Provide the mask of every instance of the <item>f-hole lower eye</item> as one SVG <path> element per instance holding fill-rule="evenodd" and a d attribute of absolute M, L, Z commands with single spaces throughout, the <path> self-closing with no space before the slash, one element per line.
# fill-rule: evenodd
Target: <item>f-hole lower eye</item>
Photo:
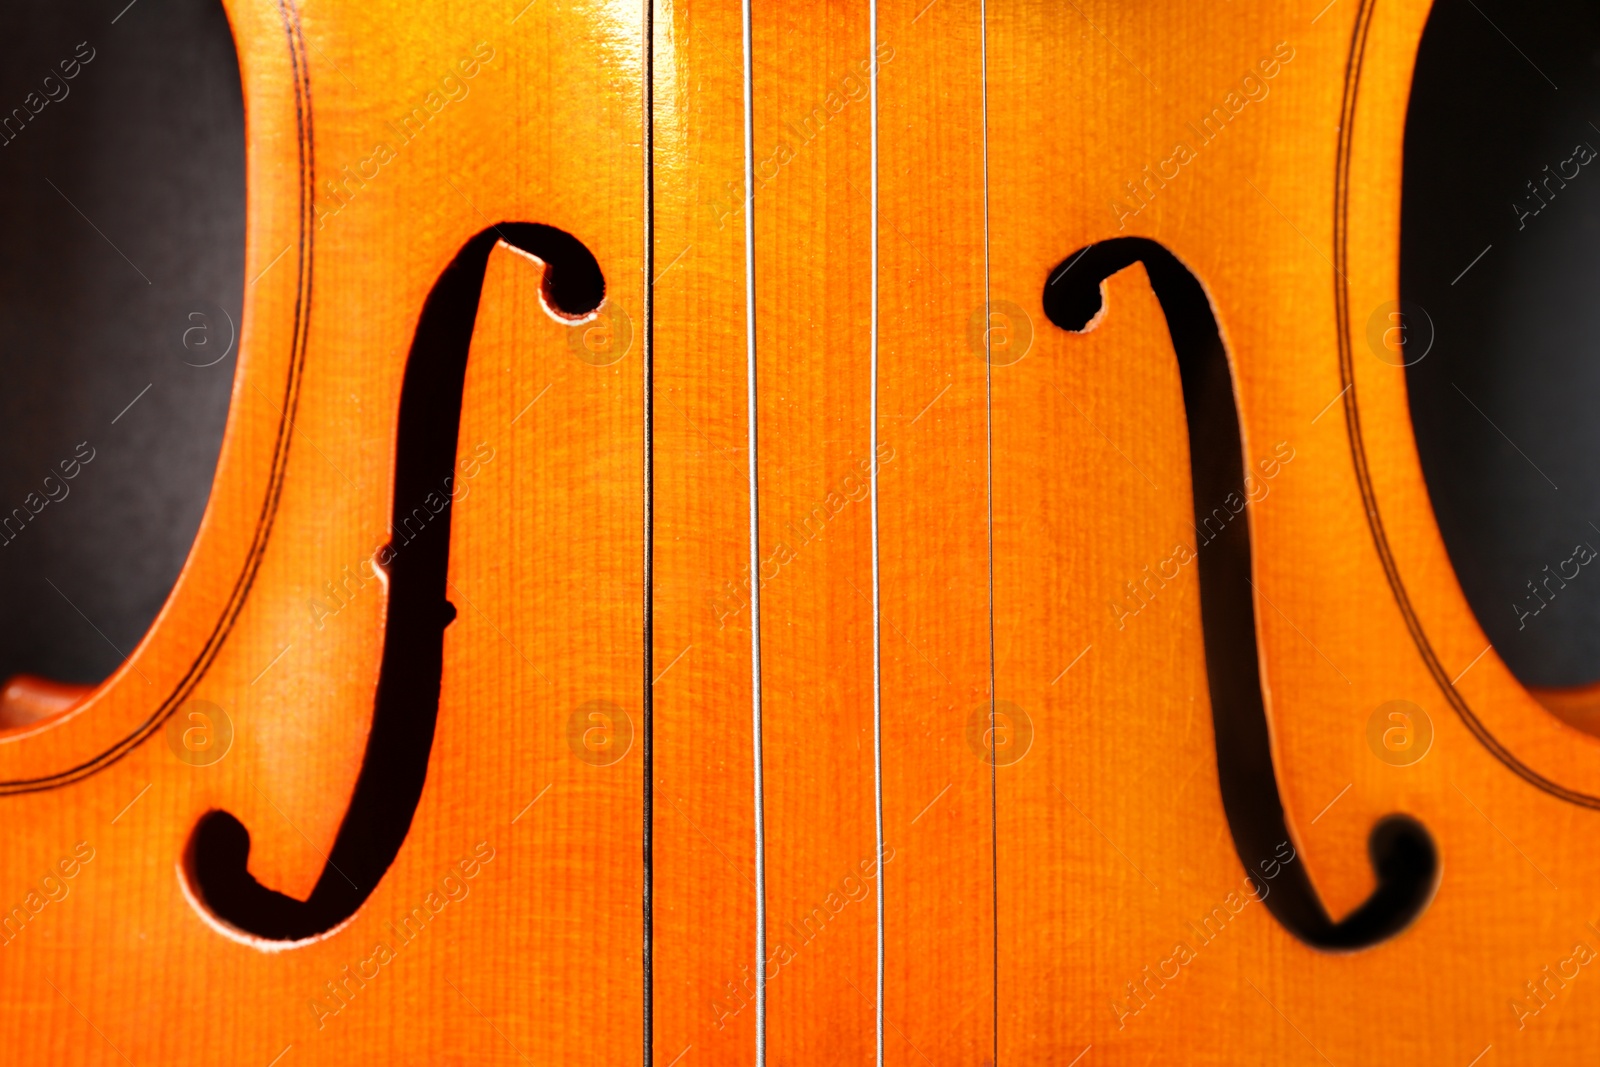
<path fill-rule="evenodd" d="M 1246 500 L 1242 438 L 1231 370 L 1209 299 L 1196 277 L 1166 247 L 1145 238 L 1117 238 L 1081 249 L 1049 272 L 1042 295 L 1046 315 L 1058 328 L 1083 332 L 1103 312 L 1103 281 L 1134 262 L 1142 262 L 1164 313 L 1179 366 L 1189 438 L 1196 526 L 1205 524 L 1204 504 L 1234 495 Z M 1291 841 L 1276 780 L 1259 670 L 1251 576 L 1251 536 L 1248 522 L 1232 523 L 1198 548 L 1201 613 L 1221 795 L 1236 849 L 1247 872 L 1254 875 Z M 1306 943 L 1325 949 L 1360 949 L 1392 936 L 1414 921 L 1432 898 L 1439 870 L 1437 851 L 1425 827 L 1408 816 L 1394 815 L 1380 821 L 1369 835 L 1369 855 L 1378 884 L 1370 898 L 1338 923 L 1328 916 L 1302 863 L 1284 863 L 1263 903 L 1286 928 Z"/>
<path fill-rule="evenodd" d="M 315 937 L 346 921 L 373 891 L 403 845 L 424 785 L 439 705 L 444 631 L 456 614 L 446 595 L 451 513 L 448 505 L 389 564 L 389 598 L 380 676 L 364 763 L 348 809 L 323 872 L 307 901 L 299 901 L 260 885 L 248 871 L 249 831 L 224 810 L 206 813 L 192 833 L 183 865 L 191 890 L 200 903 L 229 928 L 265 941 L 292 942 Z M 577 318 L 598 308 L 604 296 L 605 282 L 593 254 L 572 234 L 537 223 L 502 223 L 472 237 L 440 276 L 423 306 L 405 371 L 397 434 L 393 530 L 454 470 L 469 349 L 489 255 L 499 241 L 544 263 L 543 300 L 559 314 Z"/>

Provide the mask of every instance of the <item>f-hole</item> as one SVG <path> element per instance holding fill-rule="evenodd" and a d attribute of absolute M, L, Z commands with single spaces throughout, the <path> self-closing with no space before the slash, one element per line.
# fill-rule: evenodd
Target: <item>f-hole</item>
<path fill-rule="evenodd" d="M 1136 261 L 1143 263 L 1164 314 L 1178 361 L 1188 428 L 1196 528 L 1201 527 L 1209 508 L 1234 493 L 1247 501 L 1240 425 L 1230 366 L 1208 297 L 1194 275 L 1164 246 L 1145 238 L 1116 238 L 1085 247 L 1051 270 L 1042 299 L 1049 321 L 1066 331 L 1083 332 L 1104 309 L 1103 281 Z M 1277 847 L 1290 838 L 1276 781 L 1259 673 L 1251 569 L 1251 538 L 1248 521 L 1231 523 L 1198 550 L 1202 624 L 1222 801 L 1238 856 L 1258 884 Z M 1297 938 L 1320 949 L 1353 950 L 1370 946 L 1401 932 L 1425 910 L 1437 885 L 1439 862 L 1433 839 L 1418 821 L 1398 813 L 1380 820 L 1370 833 L 1368 848 L 1378 884 L 1370 897 L 1341 921 L 1332 921 L 1301 863 L 1281 864 L 1264 901 L 1271 913 Z"/>
<path fill-rule="evenodd" d="M 406 367 L 400 400 L 390 549 L 389 594 L 381 667 L 364 764 L 327 863 L 309 898 L 303 902 L 263 886 L 248 872 L 249 832 L 228 811 L 210 811 L 197 822 L 187 849 L 185 868 L 193 894 L 223 923 L 247 935 L 274 942 L 298 942 L 329 931 L 350 918 L 372 892 L 397 855 L 409 829 L 424 785 L 439 708 L 444 631 L 457 614 L 446 595 L 451 523 L 448 505 L 401 545 L 403 522 L 454 474 L 468 355 L 489 256 L 499 240 L 545 264 L 542 288 L 545 303 L 558 314 L 577 318 L 598 308 L 604 294 L 604 278 L 591 251 L 569 233 L 538 223 L 501 223 L 472 237 L 442 272 L 423 306 Z"/>

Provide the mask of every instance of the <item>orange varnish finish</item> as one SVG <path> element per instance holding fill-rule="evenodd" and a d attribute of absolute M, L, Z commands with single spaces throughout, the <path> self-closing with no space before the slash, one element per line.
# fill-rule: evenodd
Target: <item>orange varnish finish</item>
<path fill-rule="evenodd" d="M 882 0 L 873 57 L 866 3 L 754 5 L 752 73 L 756 191 L 746 196 L 741 9 L 721 0 L 290 6 L 229 0 L 247 102 L 249 209 L 244 330 L 232 410 L 209 509 L 185 570 L 149 634 L 118 673 L 85 697 L 24 685 L 4 699 L 0 789 L 8 846 L 0 860 L 1 954 L 8 1063 L 151 1064 L 537 1063 L 677 1067 L 758 1062 L 754 968 L 765 965 L 765 1058 L 776 1064 L 944 1064 L 1274 1063 L 1568 1064 L 1593 1054 L 1600 981 L 1574 959 L 1600 947 L 1600 856 L 1586 846 L 1600 800 L 1600 739 L 1582 730 L 1585 694 L 1529 694 L 1488 645 L 1453 576 L 1416 458 L 1402 372 L 1366 350 L 1366 316 L 1397 294 L 1402 129 L 1426 2 L 1042 5 L 1028 0 Z M 632 341 L 618 359 L 585 357 L 586 331 L 545 306 L 544 265 L 501 245 L 490 254 L 472 339 L 456 452 L 479 462 L 453 507 L 441 698 L 423 794 L 396 860 L 350 921 L 304 943 L 263 942 L 226 927 L 191 890 L 185 850 L 202 815 L 225 809 L 250 831 L 249 871 L 264 887 L 304 900 L 323 875 L 366 753 L 390 599 L 381 580 L 311 608 L 388 538 L 401 384 L 423 300 L 466 240 L 500 222 L 542 222 L 576 237 L 605 274 L 604 323 L 626 322 Z M 1175 347 L 1145 265 L 1114 273 L 1092 330 L 1068 334 L 1043 311 L 1052 273 L 1078 248 L 1125 235 L 1160 241 L 1203 285 L 1227 350 L 1246 464 L 1278 460 L 1248 512 L 1257 652 L 1289 848 L 1335 920 L 1373 892 L 1368 833 L 1397 811 L 1425 825 L 1442 859 L 1437 894 L 1409 929 L 1357 953 L 1310 948 L 1252 900 L 1220 795 L 1197 567 L 1187 564 L 1130 612 L 1125 589 L 1194 535 L 1190 445 Z M 766 945 L 758 965 L 751 587 L 761 590 Z M 1417 704 L 1432 723 L 1431 751 L 1406 767 L 1374 757 L 1367 719 L 1393 699 Z M 758 575 L 751 575 L 745 218 L 754 216 Z M 217 762 L 183 760 L 170 725 L 196 699 L 223 709 L 234 737 Z M 877 855 L 871 465 L 876 457 L 884 862 Z M 1210 137 L 1193 127 L 1270 59 L 1269 86 Z M 583 709 L 598 703 L 633 736 L 627 751 L 594 759 Z M 868 73 L 876 61 L 879 161 L 873 176 Z M 1020 759 L 991 757 L 1001 712 Z M 426 125 L 403 141 L 393 123 L 421 104 Z M 421 907 L 426 930 L 400 938 L 393 925 Z"/>

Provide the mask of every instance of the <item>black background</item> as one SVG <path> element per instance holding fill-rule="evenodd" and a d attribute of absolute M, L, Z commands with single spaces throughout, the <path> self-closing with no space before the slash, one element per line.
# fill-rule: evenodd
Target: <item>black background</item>
<path fill-rule="evenodd" d="M 1520 627 L 1513 605 L 1538 606 L 1525 585 L 1572 556 L 1577 543 L 1600 547 L 1600 351 L 1600 157 L 1590 164 L 1519 230 L 1512 203 L 1529 198 L 1524 183 L 1543 178 L 1583 142 L 1600 150 L 1600 8 L 1592 3 L 1442 0 L 1435 5 L 1421 48 L 1408 118 L 1402 222 L 1402 296 L 1426 308 L 1438 333 L 1432 351 L 1406 372 L 1416 437 L 1435 512 L 1464 592 L 1497 651 L 1525 685 L 1574 685 L 1600 680 L 1600 560 L 1584 568 L 1550 604 Z M 1455 282 L 1476 256 L 1492 245 L 1480 261 Z"/>
<path fill-rule="evenodd" d="M 217 0 L 138 0 L 136 4 L 30 0 L 10 4 L 0 41 L 0 115 L 9 115 L 84 41 L 95 51 L 62 100 L 47 104 L 0 153 L 0 457 L 0 515 L 10 514 L 84 440 L 96 453 L 61 501 L 49 504 L 0 551 L 0 679 L 20 671 L 84 683 L 105 678 L 140 640 L 170 590 L 189 550 L 209 493 L 236 365 L 233 355 L 206 369 L 186 365 L 180 341 L 191 309 L 214 303 L 237 322 L 243 289 L 244 193 L 243 112 L 237 58 L 224 14 Z"/>
<path fill-rule="evenodd" d="M 195 310 L 219 305 L 237 326 L 243 291 L 244 185 L 243 111 L 235 49 L 216 0 L 26 1 L 12 4 L 0 45 L 0 114 L 8 114 L 86 40 L 96 56 L 0 155 L 0 516 L 10 512 L 85 440 L 95 460 L 0 553 L 0 678 L 24 671 L 72 681 L 97 681 L 109 674 L 149 627 L 184 562 L 209 492 L 235 368 L 233 355 L 208 368 L 177 343 Z M 1425 308 L 1437 334 L 1428 356 L 1407 371 L 1418 444 L 1437 518 L 1468 600 L 1503 658 L 1529 684 L 1568 685 L 1600 680 L 1600 564 L 1586 569 L 1520 629 L 1513 604 L 1529 605 L 1526 586 L 1586 542 L 1600 549 L 1600 365 L 1593 346 L 1600 320 L 1600 159 L 1590 165 L 1520 231 L 1511 204 L 1581 141 L 1600 148 L 1600 9 L 1589 3 L 1440 0 L 1422 43 L 1407 130 L 1402 246 L 1402 296 Z"/>

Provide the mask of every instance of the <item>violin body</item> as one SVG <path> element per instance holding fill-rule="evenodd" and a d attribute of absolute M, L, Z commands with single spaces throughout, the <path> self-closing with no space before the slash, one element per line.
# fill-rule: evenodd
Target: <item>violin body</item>
<path fill-rule="evenodd" d="M 1600 801 L 1600 742 L 1524 689 L 1495 654 L 1461 592 L 1434 520 L 1381 310 L 1396 300 L 1405 106 L 1428 3 L 1083 6 L 934 0 L 779 8 L 725 4 L 297 5 L 228 3 L 245 86 L 249 193 L 245 316 L 229 425 L 206 518 L 168 605 L 125 665 L 81 702 L 0 735 L 3 1017 L 14 1063 L 636 1063 L 1143 1063 L 1578 1063 L 1598 1033 L 1584 1009 L 1600 863 L 1577 846 Z"/>

